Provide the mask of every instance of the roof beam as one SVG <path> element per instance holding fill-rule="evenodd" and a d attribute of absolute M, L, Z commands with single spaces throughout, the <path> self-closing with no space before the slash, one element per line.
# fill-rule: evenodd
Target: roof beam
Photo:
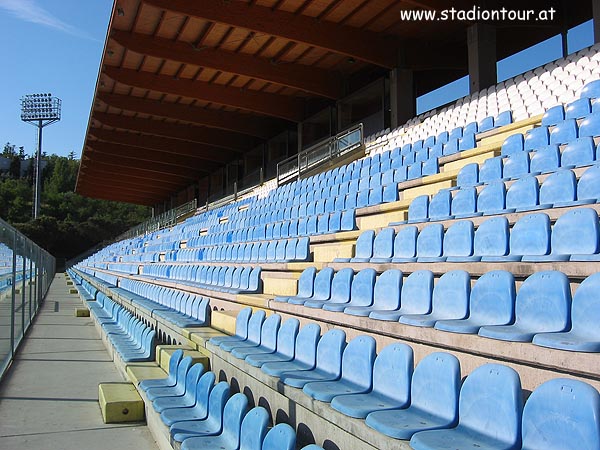
<path fill-rule="evenodd" d="M 112 196 L 111 193 L 104 191 L 86 191 L 79 194 L 91 198 L 112 201 L 148 206 L 152 206 L 158 203 L 159 199 L 149 197 L 133 195 L 123 195 L 119 193 L 115 193 Z"/>
<path fill-rule="evenodd" d="M 211 110 L 179 104 L 160 102 L 131 96 L 98 92 L 95 98 L 110 106 L 124 110 L 161 117 L 174 119 L 205 126 L 239 133 L 264 139 L 268 139 L 285 129 L 287 122 L 269 118 L 259 117 L 253 115 L 227 111 Z M 227 147 L 235 147 L 228 142 Z"/>
<path fill-rule="evenodd" d="M 200 143 L 228 149 L 238 152 L 242 152 L 253 148 L 258 142 L 243 135 L 227 132 L 213 128 L 192 126 L 188 124 L 170 123 L 158 120 L 138 118 L 100 112 L 94 112 L 93 119 L 107 126 L 134 131 L 146 134 L 171 138 Z"/>
<path fill-rule="evenodd" d="M 396 63 L 395 47 L 394 42 L 381 36 L 376 33 L 300 15 L 234 0 L 226 2 L 219 0 L 204 0 L 200 2 L 191 2 L 187 0 L 143 0 L 146 4 L 183 15 L 199 18 L 243 28 L 257 32 L 295 41 L 364 61 L 369 63 L 388 68 L 393 68 Z"/>
<path fill-rule="evenodd" d="M 304 102 L 301 98 L 285 96 L 250 90 L 244 90 L 206 82 L 189 79 L 177 79 L 171 76 L 163 75 L 157 75 L 147 72 L 141 72 L 131 69 L 127 69 L 110 66 L 104 66 L 102 73 L 115 81 L 133 87 L 201 100 L 242 109 L 299 123 L 303 119 L 304 111 Z"/>
<path fill-rule="evenodd" d="M 201 171 L 165 164 L 131 158 L 121 155 L 119 156 L 107 155 L 90 147 L 86 153 L 86 157 L 94 164 L 99 163 L 114 165 L 127 168 L 131 171 L 135 171 L 140 169 L 149 172 L 153 172 L 155 176 L 168 175 L 178 176 L 186 180 L 193 180 L 201 175 Z M 97 142 L 96 148 L 101 148 L 103 143 L 99 141 L 88 141 L 88 145 Z"/>
<path fill-rule="evenodd" d="M 112 30 L 110 36 L 114 40 L 127 49 L 140 54 L 240 75 L 301 90 L 313 94 L 332 99 L 340 98 L 342 94 L 342 80 L 337 74 L 321 69 L 298 64 L 276 64 L 266 59 L 247 54 L 230 52 L 208 47 L 195 48 L 193 44 L 169 39 L 154 37 L 138 33 L 130 33 L 119 30 Z"/>
<path fill-rule="evenodd" d="M 87 145 L 102 154 L 116 156 L 117 158 L 124 157 L 160 164 L 168 165 L 188 169 L 193 169 L 202 172 L 209 173 L 218 169 L 222 165 L 212 162 L 208 162 L 202 159 L 166 153 L 137 146 L 125 145 L 119 142 L 114 142 L 96 141 L 88 140 Z"/>
<path fill-rule="evenodd" d="M 140 175 L 139 173 L 132 173 L 126 169 L 119 172 L 115 167 L 101 168 L 95 165 L 85 165 L 85 161 L 82 161 L 78 183 L 87 181 L 86 175 L 87 176 L 94 180 L 99 179 L 115 180 L 116 179 L 122 180 L 124 179 L 133 184 L 145 186 L 144 185 L 160 187 L 163 186 L 167 189 L 170 190 L 178 189 L 182 183 L 181 181 L 167 180 L 164 175 L 158 179 L 155 174 L 151 176 Z"/>
<path fill-rule="evenodd" d="M 104 174 L 104 176 L 121 176 L 129 178 L 159 180 L 172 185 L 174 190 L 181 186 L 185 186 L 190 184 L 189 178 L 179 175 L 163 174 L 159 175 L 154 171 L 142 169 L 136 169 L 120 164 L 118 160 L 112 159 L 108 162 L 97 160 L 92 160 L 86 151 L 82 158 L 80 165 L 82 174 L 87 173 L 94 173 L 99 172 Z"/>
<path fill-rule="evenodd" d="M 118 180 L 112 179 L 104 178 L 102 179 L 85 179 L 81 181 L 80 186 L 83 188 L 87 188 L 102 187 L 106 189 L 114 188 L 133 191 L 136 192 L 141 192 L 154 195 L 170 195 L 171 189 L 164 186 L 160 187 L 127 182 L 120 178 Z"/>
<path fill-rule="evenodd" d="M 84 184 L 81 186 L 82 190 L 90 191 L 107 192 L 112 191 L 122 193 L 126 195 L 146 196 L 156 198 L 163 197 L 167 197 L 171 194 L 168 192 L 155 192 L 134 188 L 124 187 L 114 184 L 105 182 L 93 185 Z"/>
<path fill-rule="evenodd" d="M 237 158 L 237 154 L 221 148 L 166 138 L 146 135 L 138 135 L 123 131 L 118 131 L 96 128 L 90 128 L 87 134 L 92 135 L 101 140 L 114 143 L 150 149 L 170 155 L 177 155 L 191 159 L 188 163 L 193 163 L 193 160 L 202 160 L 208 162 L 217 163 L 217 166 L 212 166 L 212 170 Z M 157 155 L 155 157 L 160 158 L 166 155 Z"/>

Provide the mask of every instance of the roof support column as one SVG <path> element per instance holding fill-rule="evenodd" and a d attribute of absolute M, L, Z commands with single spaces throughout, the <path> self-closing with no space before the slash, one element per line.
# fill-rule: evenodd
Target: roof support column
<path fill-rule="evenodd" d="M 391 130 L 405 123 L 416 115 L 416 100 L 414 82 L 414 73 L 412 69 L 400 68 L 396 68 L 390 71 L 390 110 L 391 108 L 390 124 Z"/>
<path fill-rule="evenodd" d="M 600 0 L 592 0 L 593 20 L 594 38 L 594 42 L 596 43 L 600 42 Z"/>
<path fill-rule="evenodd" d="M 487 24 L 476 23 L 467 28 L 468 56 L 468 65 L 470 81 L 470 93 L 474 93 L 497 83 L 497 76 L 496 37 L 496 30 L 494 26 Z"/>

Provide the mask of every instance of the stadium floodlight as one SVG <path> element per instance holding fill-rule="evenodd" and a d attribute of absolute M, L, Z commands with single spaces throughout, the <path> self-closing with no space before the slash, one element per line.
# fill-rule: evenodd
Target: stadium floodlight
<path fill-rule="evenodd" d="M 46 126 L 61 120 L 61 100 L 50 93 L 41 93 L 39 94 L 28 94 L 21 98 L 21 120 L 31 124 L 38 128 L 38 143 L 36 155 L 35 186 L 35 193 L 33 214 L 34 220 L 38 218 L 40 210 L 41 198 L 41 164 L 42 142 L 42 129 Z"/>

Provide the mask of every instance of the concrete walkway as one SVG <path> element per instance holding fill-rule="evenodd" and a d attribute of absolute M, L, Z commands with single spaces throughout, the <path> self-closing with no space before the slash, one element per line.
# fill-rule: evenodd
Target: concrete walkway
<path fill-rule="evenodd" d="M 74 318 L 74 310 L 82 304 L 77 294 L 70 294 L 63 274 L 57 274 L 40 311 L 22 345 L 12 366 L 0 385 L 0 449 L 88 450 L 105 449 L 156 449 L 157 445 L 145 424 L 104 424 L 98 403 L 98 384 L 104 382 L 123 381 L 100 339 L 91 318 Z"/>

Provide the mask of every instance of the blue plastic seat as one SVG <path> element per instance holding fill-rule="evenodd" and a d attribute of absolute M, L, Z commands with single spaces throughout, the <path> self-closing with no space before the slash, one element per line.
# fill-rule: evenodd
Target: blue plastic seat
<path fill-rule="evenodd" d="M 519 152 L 512 155 L 503 160 L 503 178 L 508 179 L 517 179 L 521 177 L 530 173 L 530 156 L 528 151 L 522 151 L 524 152 Z"/>
<path fill-rule="evenodd" d="M 530 166 L 530 171 L 533 173 L 545 173 L 557 171 L 561 164 L 561 154 L 558 145 L 554 144 L 539 149 L 531 155 Z"/>
<path fill-rule="evenodd" d="M 534 128 L 528 131 L 526 135 L 524 140 L 524 144 L 523 148 L 525 151 L 534 150 L 541 148 L 550 144 L 550 135 L 548 127 L 544 126 Z"/>
<path fill-rule="evenodd" d="M 475 148 L 476 146 L 476 140 L 475 133 L 471 132 L 472 133 L 468 133 L 465 131 L 462 138 L 459 139 L 458 143 L 458 147 L 459 151 L 463 151 Z"/>
<path fill-rule="evenodd" d="M 593 80 L 595 81 L 588 82 L 582 89 L 580 93 L 580 98 L 600 98 L 600 80 Z"/>
<path fill-rule="evenodd" d="M 414 370 L 411 382 L 410 405 L 406 408 L 371 412 L 366 418 L 366 425 L 392 438 L 407 440 L 415 433 L 424 430 L 432 430 L 442 428 L 449 428 L 455 426 L 458 420 L 458 403 L 461 380 L 460 369 L 460 363 L 456 357 L 448 353 L 434 352 L 424 357 Z"/>
<path fill-rule="evenodd" d="M 262 443 L 262 450 L 294 450 L 296 446 L 296 434 L 294 429 L 289 425 L 285 423 L 279 423 L 270 429 L 267 433 Z"/>
<path fill-rule="evenodd" d="M 348 306 L 344 309 L 344 313 L 357 316 L 368 316 L 373 311 L 390 311 L 398 309 L 400 305 L 400 295 L 402 284 L 402 272 L 397 269 L 388 269 L 376 278 L 374 289 L 373 302 L 371 306 Z"/>
<path fill-rule="evenodd" d="M 399 195 L 398 186 L 397 182 L 393 181 L 395 182 L 387 184 L 383 187 L 382 200 L 385 203 L 395 202 L 399 200 Z"/>
<path fill-rule="evenodd" d="M 539 199 L 539 183 L 536 177 L 529 175 L 515 181 L 509 188 L 506 195 L 506 209 L 518 212 L 537 209 L 543 209 L 552 207 L 552 203 L 540 204 Z"/>
<path fill-rule="evenodd" d="M 505 111 L 503 111 L 499 113 L 496 117 L 495 122 L 495 128 L 502 127 L 510 124 L 513 123 L 512 112 L 509 110 Z"/>
<path fill-rule="evenodd" d="M 263 322 L 258 343 L 244 342 L 235 347 L 231 350 L 231 354 L 238 359 L 245 359 L 248 355 L 255 354 L 275 353 L 276 348 L 278 331 L 281 323 L 281 316 L 278 314 L 272 314 Z"/>
<path fill-rule="evenodd" d="M 410 400 L 410 387 L 413 369 L 413 352 L 410 346 L 400 343 L 396 343 L 386 346 L 377 356 L 372 368 L 373 373 L 372 390 L 366 393 L 338 395 L 331 400 L 331 407 L 349 416 L 357 418 L 365 418 L 370 412 L 401 408 L 407 406 Z"/>
<path fill-rule="evenodd" d="M 597 213 L 594 209 L 588 208 L 579 208 L 567 212 L 558 218 L 552 229 L 551 242 L 551 251 L 548 255 L 542 256 L 524 256 L 522 261 L 564 261 L 568 260 L 577 261 L 585 261 L 600 260 L 600 226 Z"/>
<path fill-rule="evenodd" d="M 422 195 L 417 197 L 412 200 L 409 206 L 408 213 L 408 219 L 407 223 L 414 223 L 428 221 L 429 219 L 429 195 Z"/>
<path fill-rule="evenodd" d="M 428 270 L 419 270 L 410 274 L 402 284 L 400 302 L 400 307 L 393 310 L 380 310 L 372 311 L 369 315 L 370 318 L 389 321 L 396 321 L 404 314 L 427 314 L 431 309 L 432 296 L 434 283 L 434 277 L 432 272 Z"/>
<path fill-rule="evenodd" d="M 192 359 L 189 355 L 180 360 L 177 370 L 177 380 L 175 386 L 165 387 L 151 387 L 146 390 L 146 396 L 148 400 L 153 401 L 157 398 L 175 396 L 181 396 L 185 393 L 186 377 L 192 365 Z"/>
<path fill-rule="evenodd" d="M 393 256 L 393 249 L 395 234 L 395 230 L 392 228 L 384 228 L 378 232 L 373 242 L 373 255 L 369 262 L 374 263 L 381 263 L 390 262 Z"/>
<path fill-rule="evenodd" d="M 420 162 L 416 162 L 411 164 L 408 166 L 407 176 L 407 180 L 411 180 L 419 178 L 421 178 L 422 174 L 422 163 Z"/>
<path fill-rule="evenodd" d="M 332 329 L 323 335 L 317 344 L 316 355 L 316 364 L 313 368 L 287 371 L 279 373 L 279 377 L 284 384 L 298 388 L 303 388 L 307 383 L 315 381 L 335 381 L 340 377 L 342 364 L 342 354 L 346 345 L 346 336 L 344 330 Z"/>
<path fill-rule="evenodd" d="M 477 207 L 477 191 L 475 187 L 471 186 L 465 186 L 455 192 L 457 193 L 453 197 L 451 207 L 451 215 L 455 218 L 464 218 L 477 216 L 482 214 L 476 211 Z"/>
<path fill-rule="evenodd" d="M 459 126 L 452 129 L 449 134 L 449 140 L 451 139 L 455 139 L 459 138 L 463 136 L 463 128 Z"/>
<path fill-rule="evenodd" d="M 288 298 L 288 303 L 293 304 L 303 304 L 307 301 L 312 300 L 323 301 L 329 299 L 331 294 L 331 285 L 334 272 L 332 268 L 326 267 L 317 273 L 314 279 L 312 294 L 308 295 L 296 295 L 298 296 Z"/>
<path fill-rule="evenodd" d="M 563 149 L 561 157 L 561 166 L 565 168 L 578 167 L 593 164 L 596 159 L 596 150 L 594 140 L 590 136 L 586 137 L 582 137 L 571 142 Z"/>
<path fill-rule="evenodd" d="M 461 168 L 457 176 L 457 186 L 461 188 L 471 186 L 477 185 L 479 182 L 479 165 L 476 163 L 469 163 Z"/>
<path fill-rule="evenodd" d="M 486 364 L 474 370 L 466 379 L 461 388 L 459 400 L 459 423 L 455 428 L 444 430 L 437 430 L 425 431 L 414 434 L 410 441 L 411 447 L 416 450 L 430 450 L 442 448 L 480 448 L 504 450 L 516 450 L 520 448 L 521 440 L 521 422 L 523 407 L 523 403 L 520 378 L 515 370 L 507 366 L 496 364 Z"/>
<path fill-rule="evenodd" d="M 474 227 L 472 222 L 468 220 L 454 222 L 446 231 L 443 240 L 443 255 L 448 262 L 477 261 L 481 258 L 473 255 L 474 235 Z"/>
<path fill-rule="evenodd" d="M 212 372 L 206 372 L 199 379 L 194 389 L 194 402 L 191 407 L 183 407 L 179 406 L 161 410 L 163 411 L 160 414 L 161 419 L 165 425 L 170 426 L 179 421 L 196 420 L 203 420 L 207 418 L 209 400 L 215 381 L 215 374 Z M 169 397 L 162 399 L 158 399 L 154 402 L 170 399 L 174 397 Z"/>
<path fill-rule="evenodd" d="M 323 308 L 324 305 L 330 303 L 334 304 L 347 303 L 350 298 L 351 286 L 354 275 L 352 268 L 344 268 L 337 272 L 333 277 L 331 284 L 330 295 L 329 299 L 321 300 L 312 299 L 305 302 L 304 306 L 312 308 Z"/>
<path fill-rule="evenodd" d="M 186 376 L 184 386 L 184 391 L 183 395 L 179 396 L 158 397 L 153 401 L 152 405 L 155 411 L 159 413 L 169 408 L 185 408 L 194 406 L 196 399 L 196 389 L 199 381 L 204 371 L 204 366 L 201 364 L 194 364 L 189 370 Z"/>
<path fill-rule="evenodd" d="M 402 228 L 398 231 L 394 240 L 394 244 L 392 262 L 405 262 L 416 261 L 417 242 L 418 230 L 416 226 L 408 226 Z"/>
<path fill-rule="evenodd" d="M 417 240 L 417 261 L 422 262 L 427 262 L 444 261 L 443 252 L 443 245 L 444 229 L 442 224 L 437 223 L 435 224 L 430 224 L 424 227 L 419 233 Z"/>
<path fill-rule="evenodd" d="M 342 212 L 341 223 L 341 231 L 351 231 L 357 229 L 356 220 L 356 213 L 355 209 L 347 209 Z"/>
<path fill-rule="evenodd" d="M 309 370 L 315 367 L 317 346 L 320 336 L 320 326 L 315 323 L 309 323 L 301 328 L 296 337 L 293 360 L 287 361 L 267 361 L 262 364 L 261 369 L 264 373 L 274 376 L 278 376 L 282 373 L 287 371 L 302 370 Z"/>
<path fill-rule="evenodd" d="M 487 158 L 480 167 L 479 172 L 479 183 L 488 183 L 491 181 L 497 180 L 502 178 L 502 157 Z"/>
<path fill-rule="evenodd" d="M 485 326 L 480 329 L 478 334 L 482 336 L 501 340 L 519 342 L 530 342 L 535 334 L 547 332 L 559 332 L 566 331 L 570 326 L 571 293 L 568 279 L 562 272 L 552 271 L 544 271 L 535 273 L 527 278 L 518 291 L 515 303 L 515 322 L 511 325 Z"/>
<path fill-rule="evenodd" d="M 230 387 L 228 383 L 224 382 L 219 382 L 210 392 L 207 405 L 208 413 L 203 417 L 196 413 L 196 409 L 167 410 L 161 414 L 161 419 L 165 416 L 178 416 L 180 421 L 175 421 L 170 424 L 170 433 L 174 441 L 181 442 L 188 437 L 199 436 L 215 435 L 221 432 L 222 428 L 223 415 L 225 407 L 230 395 Z M 233 403 L 244 400 L 239 397 Z M 229 408 L 234 408 L 233 404 Z M 244 394 L 237 394 L 238 396 Z"/>
<path fill-rule="evenodd" d="M 429 204 L 429 217 L 430 221 L 437 220 L 445 220 L 451 218 L 450 213 L 451 211 L 452 195 L 450 191 L 446 189 L 440 191 L 433 196 Z"/>
<path fill-rule="evenodd" d="M 482 257 L 482 261 L 494 261 L 498 262 L 515 261 L 519 261 L 526 256 L 528 258 L 536 256 L 548 255 L 550 251 L 550 239 L 551 233 L 550 220 L 547 214 L 543 213 L 538 213 L 525 216 L 517 221 L 510 232 L 510 253 L 502 256 L 491 256 L 487 255 Z"/>
<path fill-rule="evenodd" d="M 596 202 L 600 200 L 600 165 L 594 165 L 585 171 L 577 183 L 577 203 L 581 203 Z"/>
<path fill-rule="evenodd" d="M 448 142 L 443 145 L 443 156 L 446 156 L 454 154 L 458 152 L 459 150 L 459 138 L 454 138 L 450 137 L 448 141 Z"/>
<path fill-rule="evenodd" d="M 550 134 L 550 144 L 564 144 L 574 140 L 578 137 L 578 129 L 577 122 L 573 119 L 567 119 L 555 125 Z"/>
<path fill-rule="evenodd" d="M 547 177 L 543 182 L 540 189 L 539 202 L 543 205 L 550 204 L 557 207 L 575 204 L 577 196 L 577 180 L 575 174 L 570 170 L 567 169 L 563 170 L 559 170 Z"/>
<path fill-rule="evenodd" d="M 298 280 L 298 288 L 296 296 L 277 296 L 273 299 L 278 302 L 287 302 L 291 298 L 300 298 L 304 299 L 312 297 L 313 293 L 313 289 L 315 277 L 317 271 L 315 267 L 309 267 L 302 272 Z"/>
<path fill-rule="evenodd" d="M 591 113 L 591 103 L 589 99 L 584 97 L 573 101 L 565 106 L 565 119 L 577 119 L 582 118 L 586 116 Z"/>
<path fill-rule="evenodd" d="M 373 303 L 374 289 L 376 275 L 376 271 L 370 267 L 365 269 L 361 270 L 353 277 L 351 286 L 349 303 L 345 297 L 341 297 L 339 303 L 333 299 L 323 305 L 323 310 L 343 312 L 348 307 L 368 307 Z"/>
<path fill-rule="evenodd" d="M 514 276 L 508 271 L 497 270 L 486 273 L 478 279 L 471 291 L 469 301 L 469 317 L 465 319 L 436 321 L 435 328 L 439 330 L 458 333 L 477 334 L 481 326 L 496 325 L 506 325 L 514 322 L 514 308 L 516 292 Z"/>
<path fill-rule="evenodd" d="M 260 336 L 264 320 L 266 315 L 263 310 L 258 310 L 253 313 L 248 322 L 248 327 L 247 338 L 244 340 L 229 340 L 220 342 L 219 347 L 224 350 L 230 352 L 234 348 L 241 346 L 254 346 L 260 344 Z"/>
<path fill-rule="evenodd" d="M 462 319 L 467 316 L 471 286 L 470 285 L 470 276 L 466 271 L 460 270 L 455 270 L 446 273 L 440 277 L 433 290 L 432 305 L 431 312 L 423 314 L 405 314 L 400 317 L 399 322 L 404 324 L 425 327 L 433 327 L 438 320 L 458 319 Z"/>
<path fill-rule="evenodd" d="M 597 293 L 600 286 L 600 273 L 596 273 L 585 279 L 578 287 L 573 298 L 571 309 L 571 327 L 569 331 L 537 334 L 533 337 L 533 343 L 540 346 L 570 351 L 587 352 L 600 352 L 600 329 L 598 326 L 600 315 L 600 308 L 597 299 Z"/>
<path fill-rule="evenodd" d="M 523 410 L 522 421 L 522 450 L 529 450 L 546 449 L 550 450 L 569 449 L 595 449 L 600 448 L 600 429 L 598 425 L 598 413 L 600 409 L 600 396 L 597 390 L 588 384 L 578 380 L 562 378 L 555 378 L 544 383 L 535 389 L 529 397 Z"/>
<path fill-rule="evenodd" d="M 184 355 L 183 350 L 177 348 L 172 354 L 169 360 L 169 369 L 167 378 L 159 379 L 151 379 L 143 380 L 139 383 L 139 387 L 144 391 L 152 387 L 169 387 L 173 386 L 177 383 L 178 369 L 179 364 Z"/>
<path fill-rule="evenodd" d="M 294 356 L 295 343 L 299 328 L 299 321 L 295 318 L 288 318 L 278 330 L 275 348 L 276 351 L 272 352 L 261 352 L 255 351 L 247 354 L 245 361 L 251 365 L 257 367 L 261 367 L 265 362 L 287 361 L 291 361 Z"/>
<path fill-rule="evenodd" d="M 494 118 L 493 116 L 489 116 L 482 119 L 478 122 L 478 133 L 482 133 L 490 130 L 494 128 L 495 127 L 494 122 Z"/>
<path fill-rule="evenodd" d="M 470 133 L 472 133 L 474 134 L 478 132 L 478 126 L 477 122 L 469 122 L 463 129 L 463 135 Z"/>
<path fill-rule="evenodd" d="M 436 174 L 439 173 L 439 167 L 438 158 L 436 157 L 432 157 L 422 163 L 422 167 L 421 172 L 423 177 Z"/>
<path fill-rule="evenodd" d="M 557 124 L 565 119 L 565 113 L 563 105 L 556 105 L 546 110 L 547 111 L 543 115 L 541 125 L 545 127 L 551 126 Z"/>
<path fill-rule="evenodd" d="M 309 382 L 303 386 L 303 392 L 313 398 L 320 401 L 329 402 L 335 397 L 339 395 L 359 394 L 369 392 L 372 387 L 372 376 L 373 366 L 376 355 L 376 343 L 373 337 L 365 335 L 360 335 L 350 341 L 344 350 L 341 363 L 341 374 L 340 378 L 336 380 Z"/>
<path fill-rule="evenodd" d="M 506 188 L 504 182 L 499 180 L 491 182 L 483 189 L 479 192 L 477 200 L 477 212 L 486 215 L 502 214 L 515 211 L 511 211 L 506 208 Z"/>
<path fill-rule="evenodd" d="M 355 249 L 355 256 L 349 259 L 339 258 L 334 259 L 334 262 L 368 262 L 373 255 L 373 243 L 375 238 L 375 234 L 374 230 L 364 230 L 359 236 L 356 242 Z"/>
<path fill-rule="evenodd" d="M 579 137 L 596 137 L 600 136 L 600 115 L 598 112 L 594 112 L 583 120 L 579 128 Z M 596 104 L 598 102 L 596 99 Z"/>

